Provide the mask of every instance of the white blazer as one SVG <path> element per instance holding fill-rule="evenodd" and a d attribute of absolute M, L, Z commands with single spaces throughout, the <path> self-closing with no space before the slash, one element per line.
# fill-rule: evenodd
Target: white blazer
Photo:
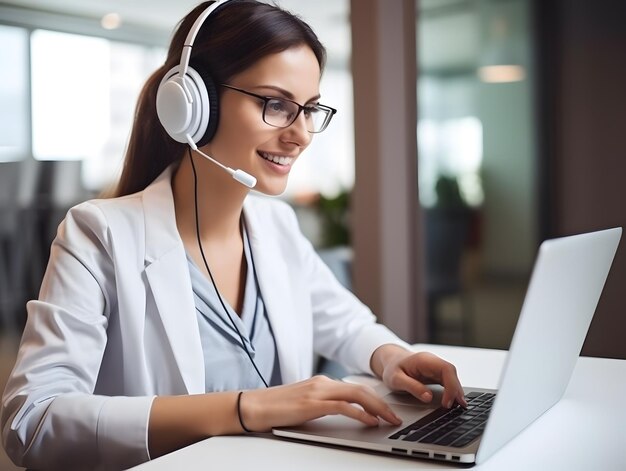
<path fill-rule="evenodd" d="M 204 393 L 205 369 L 185 250 L 176 226 L 170 167 L 142 192 L 120 198 L 90 201 L 71 209 L 60 226 L 38 300 L 27 303 L 28 317 L 17 359 L 3 396 L 1 422 L 5 449 L 16 463 L 33 468 L 56 469 L 89 468 L 112 469 L 128 467 L 149 460 L 147 434 L 149 414 L 154 395 Z M 260 287 L 275 337 L 283 381 L 288 384 L 311 376 L 314 352 L 338 361 L 355 371 L 370 372 L 369 361 L 374 349 L 385 343 L 405 344 L 376 320 L 371 311 L 339 284 L 298 228 L 296 218 L 289 206 L 275 199 L 249 195 L 243 207 Z"/>

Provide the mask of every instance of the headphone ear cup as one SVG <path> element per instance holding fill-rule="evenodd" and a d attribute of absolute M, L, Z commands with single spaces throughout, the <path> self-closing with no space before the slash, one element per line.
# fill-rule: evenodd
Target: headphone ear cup
<path fill-rule="evenodd" d="M 205 109 L 208 113 L 208 122 L 204 133 L 197 142 L 198 147 L 202 147 L 211 141 L 217 130 L 219 123 L 219 99 L 218 90 L 210 74 L 208 73 L 203 73 L 202 69 L 198 67 L 198 70 L 205 86 L 208 98 L 208 105 Z"/>
<path fill-rule="evenodd" d="M 209 111 L 211 106 L 207 90 L 203 80 L 193 68 L 188 67 L 185 75 L 180 77 L 178 65 L 166 73 L 161 82 L 157 91 L 156 104 L 157 114 L 163 127 L 170 136 L 175 140 L 182 143 L 188 143 L 188 135 L 194 143 L 198 143 L 206 132 L 209 122 Z"/>

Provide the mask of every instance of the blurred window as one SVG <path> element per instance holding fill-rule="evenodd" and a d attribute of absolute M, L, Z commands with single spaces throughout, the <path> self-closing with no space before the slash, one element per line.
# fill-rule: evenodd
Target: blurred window
<path fill-rule="evenodd" d="M 278 0 L 277 4 L 301 17 L 312 27 L 327 51 L 327 60 L 320 84 L 321 102 L 338 109 L 327 129 L 314 137 L 309 147 L 302 155 L 290 173 L 289 182 L 284 197 L 290 200 L 301 200 L 301 196 L 317 194 L 327 198 L 333 198 L 352 189 L 354 182 L 354 168 L 355 162 L 354 145 L 353 91 L 350 63 L 351 47 L 350 2 L 346 0 L 318 0 L 314 2 L 303 2 L 299 0 Z"/>
<path fill-rule="evenodd" d="M 28 30 L 21 28 L 0 25 L 0 68 L 3 72 L 0 76 L 0 134 L 0 162 L 20 160 L 28 156 L 29 124 L 28 111 L 29 107 L 28 70 Z"/>
<path fill-rule="evenodd" d="M 464 117 L 439 120 L 425 118 L 420 120 L 418 124 L 418 144 L 420 160 L 419 185 L 420 202 L 426 207 L 431 207 L 437 204 L 436 187 L 438 178 L 442 176 L 457 179 L 463 201 L 474 208 L 482 204 L 484 197 L 480 181 L 480 175 L 482 159 L 482 125 L 479 119 L 473 115 Z"/>
<path fill-rule="evenodd" d="M 140 46 L 115 42 L 100 38 L 41 30 L 35 30 L 31 36 L 32 123 L 33 135 L 33 156 L 39 160 L 84 160 L 84 184 L 88 189 L 99 190 L 114 180 L 120 168 L 129 131 L 131 126 L 136 98 L 145 79 L 158 65 L 164 51 Z"/>
<path fill-rule="evenodd" d="M 320 87 L 322 97 L 320 101 L 339 110 L 325 131 L 315 135 L 309 147 L 298 161 L 291 172 L 285 196 L 289 197 L 304 193 L 319 193 L 328 197 L 333 197 L 340 193 L 351 189 L 354 182 L 354 133 L 352 93 L 352 77 L 349 70 L 340 68 L 329 68 L 324 74 Z"/>

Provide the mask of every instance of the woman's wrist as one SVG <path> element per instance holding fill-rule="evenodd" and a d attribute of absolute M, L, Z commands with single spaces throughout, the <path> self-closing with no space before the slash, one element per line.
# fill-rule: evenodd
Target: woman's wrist
<path fill-rule="evenodd" d="M 236 404 L 236 411 L 238 420 L 243 432 L 249 433 L 253 432 L 251 430 L 247 428 L 244 421 L 242 416 L 241 403 L 242 398 L 243 394 L 243 391 L 239 391 L 237 395 Z"/>
<path fill-rule="evenodd" d="M 377 348 L 373 353 L 370 360 L 370 367 L 372 371 L 377 377 L 382 378 L 384 370 L 388 364 L 398 359 L 398 357 L 403 358 L 412 354 L 413 353 L 400 345 L 392 344 L 384 344 Z"/>
<path fill-rule="evenodd" d="M 268 390 L 248 390 L 246 391 L 240 391 L 237 396 L 237 412 L 239 424 L 242 430 L 247 433 L 263 432 L 271 430 L 271 426 L 268 427 L 264 418 L 263 408 L 258 406 L 259 396 Z"/>

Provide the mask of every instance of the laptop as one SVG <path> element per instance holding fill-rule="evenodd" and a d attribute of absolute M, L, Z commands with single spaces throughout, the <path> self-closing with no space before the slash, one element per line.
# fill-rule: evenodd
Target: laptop
<path fill-rule="evenodd" d="M 438 408 L 441 403 L 441 387 L 433 388 L 434 396 L 431 404 L 425 405 L 406 393 L 390 393 L 384 398 L 404 421 L 400 426 L 384 425 L 370 428 L 343 416 L 327 416 L 295 427 L 275 428 L 272 433 L 281 437 L 390 453 L 409 457 L 478 464 L 482 463 L 561 399 L 570 380 L 619 243 L 622 228 L 612 229 L 549 240 L 541 244 L 507 358 L 500 379 L 498 389 L 464 388 L 468 407 Z"/>

